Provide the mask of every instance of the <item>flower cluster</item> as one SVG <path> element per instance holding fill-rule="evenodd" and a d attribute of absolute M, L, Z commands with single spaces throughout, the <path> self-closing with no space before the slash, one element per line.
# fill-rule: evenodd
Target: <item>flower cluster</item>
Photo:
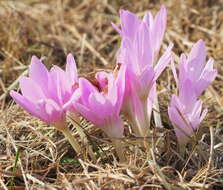
<path fill-rule="evenodd" d="M 202 93 L 210 84 L 215 78 L 217 74 L 217 70 L 213 69 L 213 60 L 211 57 L 205 65 L 206 55 L 206 51 L 204 42 L 200 39 L 193 47 L 188 57 L 186 57 L 183 53 L 180 58 L 179 71 L 178 78 L 173 67 L 174 76 L 178 87 L 179 92 L 179 96 L 173 95 L 171 101 L 168 111 L 169 117 L 174 126 L 174 129 L 177 137 L 180 144 L 186 144 L 190 139 L 190 138 L 199 126 L 201 122 L 207 114 L 207 108 L 202 112 L 202 101 L 198 99 Z"/>
<path fill-rule="evenodd" d="M 164 54 L 158 60 L 158 55 L 166 26 L 166 7 L 162 7 L 154 19 L 150 12 L 146 13 L 143 20 L 139 20 L 135 15 L 128 11 L 120 10 L 121 26 L 121 30 L 113 24 L 114 28 L 118 31 L 122 38 L 122 42 L 117 57 L 117 63 L 127 66 L 126 79 L 126 88 L 124 96 L 123 109 L 122 107 L 123 112 L 131 123 L 136 134 L 140 136 L 148 136 L 149 132 L 150 121 L 153 101 L 156 95 L 156 81 L 162 72 L 170 62 L 171 58 L 172 43 L 168 48 Z"/>
<path fill-rule="evenodd" d="M 10 94 L 17 103 L 32 115 L 52 125 L 58 130 L 64 133 L 76 151 L 80 152 L 80 146 L 72 137 L 67 127 L 66 120 L 66 115 L 72 116 L 74 120 L 78 121 L 79 115 L 83 117 L 105 132 L 108 137 L 110 137 L 115 146 L 120 160 L 124 160 L 120 138 L 123 137 L 124 127 L 123 118 L 119 115 L 123 114 L 131 126 L 136 136 L 145 137 L 149 135 L 150 131 L 150 122 L 154 100 L 157 95 L 156 86 L 156 82 L 161 74 L 170 63 L 172 59 L 172 50 L 173 44 L 169 44 L 169 46 L 163 54 L 159 56 L 161 46 L 166 28 L 167 16 L 166 8 L 163 5 L 160 10 L 154 18 L 150 12 L 146 13 L 142 20 L 132 13 L 124 10 L 120 10 L 121 29 L 112 24 L 115 29 L 121 36 L 121 45 L 117 53 L 117 64 L 113 72 L 99 72 L 95 74 L 95 79 L 89 80 L 85 78 L 78 78 L 76 63 L 72 55 L 68 54 L 65 71 L 55 65 L 48 71 L 42 62 L 37 57 L 32 57 L 31 64 L 29 68 L 29 77 L 22 77 L 19 82 L 22 94 L 11 90 Z M 168 111 L 169 117 L 174 126 L 174 129 L 179 142 L 185 144 L 206 115 L 207 110 L 202 111 L 202 101 L 198 99 L 202 93 L 216 77 L 217 71 L 213 69 L 213 61 L 211 58 L 205 66 L 206 53 L 204 42 L 200 40 L 194 46 L 188 57 L 182 54 L 180 58 L 179 72 L 178 77 L 174 66 L 172 68 L 179 92 L 179 96 L 173 95 Z"/>

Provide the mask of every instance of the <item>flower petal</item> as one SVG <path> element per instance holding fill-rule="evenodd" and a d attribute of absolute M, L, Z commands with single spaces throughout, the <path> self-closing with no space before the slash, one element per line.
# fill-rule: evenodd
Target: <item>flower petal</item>
<path fill-rule="evenodd" d="M 24 97 L 25 97 L 29 100 L 34 102 L 39 100 L 40 99 L 45 98 L 45 96 L 41 88 L 37 83 L 37 82 L 30 78 L 25 77 L 21 77 L 19 80 L 21 91 Z"/>
<path fill-rule="evenodd" d="M 163 40 L 164 33 L 166 28 L 167 16 L 167 12 L 165 6 L 162 6 L 160 10 L 155 17 L 154 22 L 153 28 L 152 31 L 152 38 L 155 43 L 155 50 L 157 56 L 162 42 Z"/>
<path fill-rule="evenodd" d="M 39 115 L 36 111 L 36 107 L 34 103 L 30 101 L 26 98 L 20 94 L 12 90 L 11 92 L 10 90 L 10 96 L 14 99 L 17 104 L 18 104 L 29 113 L 34 116 L 37 117 L 39 117 Z"/>
<path fill-rule="evenodd" d="M 187 143 L 185 142 L 189 141 L 189 137 L 193 134 L 194 131 L 193 131 L 192 127 L 188 126 L 188 125 L 183 118 L 175 108 L 169 107 L 168 110 L 168 114 L 171 121 L 174 125 L 174 130 L 178 139 L 179 143 Z"/>
<path fill-rule="evenodd" d="M 108 84 L 108 78 L 110 78 L 111 73 L 103 72 L 97 72 L 95 76 L 95 77 L 99 83 L 100 87 L 101 90 L 105 89 Z"/>
<path fill-rule="evenodd" d="M 49 117 L 49 122 L 53 123 L 58 122 L 65 119 L 64 111 L 63 110 L 57 103 L 50 99 L 43 100 L 45 101 L 45 109 L 46 113 Z"/>
<path fill-rule="evenodd" d="M 184 82 L 180 84 L 179 89 L 179 99 L 182 104 L 185 105 L 185 113 L 191 112 L 193 107 L 196 102 L 197 97 L 194 90 L 192 82 L 189 80 L 184 80 L 186 81 L 182 81 Z"/>
<path fill-rule="evenodd" d="M 43 63 L 35 56 L 33 56 L 31 60 L 31 64 L 29 68 L 29 76 L 34 82 L 35 80 L 46 95 L 47 93 L 48 85 L 47 87 L 48 81 L 48 71 Z"/>
<path fill-rule="evenodd" d="M 172 57 L 172 51 L 171 51 L 173 47 L 173 46 L 172 42 L 168 47 L 164 54 L 162 56 L 159 60 L 155 67 L 154 66 L 155 76 L 155 80 L 156 80 L 167 66 L 170 62 Z"/>
<path fill-rule="evenodd" d="M 193 79 L 193 80 L 197 80 L 201 74 L 203 69 L 204 69 L 206 56 L 206 50 L 205 45 L 203 40 L 199 40 L 196 44 L 194 44 L 190 53 L 187 60 L 188 64 L 187 67 L 189 68 L 187 69 Z"/>
<path fill-rule="evenodd" d="M 91 111 L 90 109 L 83 105 L 77 102 L 75 102 L 74 105 L 75 110 L 76 110 L 84 117 L 88 120 L 90 121 L 97 126 L 101 126 L 104 122 L 104 120 L 101 120 L 100 116 L 99 118 L 98 115 Z"/>
<path fill-rule="evenodd" d="M 90 94 L 88 102 L 89 102 L 89 107 L 88 107 L 93 113 L 97 114 L 99 118 L 103 119 L 107 117 L 112 114 L 113 114 L 114 110 L 114 107 L 112 105 L 102 94 L 98 93 L 94 93 Z"/>
<path fill-rule="evenodd" d="M 194 69 L 200 71 L 203 69 L 205 63 L 206 55 L 206 49 L 205 44 L 203 40 L 200 40 L 198 41 L 194 44 L 190 53 L 188 57 L 188 62 L 189 62 L 195 59 L 196 60 L 197 60 L 196 64 L 192 65 L 188 65 L 189 67 L 191 66 L 198 69 Z"/>
<path fill-rule="evenodd" d="M 84 78 L 80 78 L 79 81 L 79 88 L 81 92 L 82 95 L 81 98 L 82 103 L 87 106 L 89 105 L 89 102 L 88 102 L 90 94 L 93 93 L 98 92 L 98 91 L 89 81 Z"/>
<path fill-rule="evenodd" d="M 135 60 L 137 60 L 137 63 L 141 69 L 139 70 L 142 70 L 149 65 L 152 66 L 154 57 L 153 55 L 154 55 L 152 46 L 151 41 L 152 40 L 151 37 L 148 25 L 144 22 L 142 22 L 137 31 L 135 46 L 135 50 L 132 54 L 132 56 L 135 52 Z"/>
<path fill-rule="evenodd" d="M 112 93 L 114 94 L 111 96 L 109 96 L 113 98 L 113 102 L 116 98 L 117 99 L 116 104 L 116 108 L 115 108 L 117 113 L 119 114 L 120 111 L 123 103 L 123 100 L 126 88 L 126 75 L 127 67 L 124 65 L 122 65 L 118 73 L 117 80 L 116 78 L 115 85 L 115 90 L 111 90 L 111 94 Z M 115 91 L 117 91 L 117 96 L 115 93 L 114 95 Z M 111 99 L 110 97 L 110 100 L 112 103 Z"/>
<path fill-rule="evenodd" d="M 48 97 L 52 99 L 58 103 L 58 104 L 62 105 L 66 102 L 65 99 L 66 98 L 67 100 L 67 97 L 65 97 L 66 93 L 66 91 L 69 85 L 68 85 L 66 81 L 65 72 L 58 67 L 56 66 L 55 66 L 50 70 L 49 87 L 49 95 Z"/>
<path fill-rule="evenodd" d="M 200 96 L 205 89 L 212 83 L 210 82 L 213 82 L 217 75 L 217 70 L 215 69 L 213 69 L 213 59 L 210 59 L 206 65 L 200 77 L 195 86 L 197 96 Z"/>
<path fill-rule="evenodd" d="M 155 81 L 154 78 L 155 80 L 155 73 L 153 69 L 153 68 L 148 65 L 141 74 L 137 81 L 138 81 L 138 85 L 136 85 L 136 89 L 139 89 L 137 90 L 140 95 L 140 98 L 145 99 L 147 98 L 150 91 Z"/>
<path fill-rule="evenodd" d="M 135 33 L 141 21 L 132 13 L 128 11 L 122 10 L 120 10 L 121 25 L 122 35 L 128 38 L 133 39 L 135 35 Z"/>
<path fill-rule="evenodd" d="M 151 27 L 152 28 L 154 24 L 154 20 L 153 16 L 151 12 L 148 12 L 144 15 L 143 20 L 146 24 L 147 24 L 151 31 Z"/>
<path fill-rule="evenodd" d="M 69 100 L 63 105 L 63 109 L 66 110 L 74 111 L 73 104 L 76 102 L 80 101 L 81 97 L 81 92 L 79 88 L 75 90 L 75 91 Z"/>
<path fill-rule="evenodd" d="M 78 81 L 78 77 L 76 63 L 72 54 L 68 54 L 67 59 L 66 69 L 66 73 L 70 82 L 71 82 L 71 86 L 72 85 L 76 82 Z"/>
<path fill-rule="evenodd" d="M 57 104 L 53 100 L 49 99 L 41 99 L 43 100 L 39 100 L 36 104 L 37 106 L 37 110 L 40 114 L 40 116 L 41 120 L 42 120 L 49 124 L 62 123 L 64 123 L 61 121 L 65 120 L 65 117 L 63 109 Z"/>

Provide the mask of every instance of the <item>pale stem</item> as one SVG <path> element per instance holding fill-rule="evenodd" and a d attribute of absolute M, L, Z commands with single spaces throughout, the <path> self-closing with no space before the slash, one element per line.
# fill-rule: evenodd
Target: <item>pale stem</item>
<path fill-rule="evenodd" d="M 136 119 L 135 121 L 135 116 L 131 115 L 132 116 L 127 116 L 128 123 L 130 124 L 134 134 L 136 137 L 142 137 L 140 132 L 139 131 L 139 124 L 138 126 Z M 139 141 L 137 138 L 137 142 L 138 142 L 138 140 L 142 147 L 143 145 L 144 147 L 144 144 L 142 140 L 142 139 L 139 138 Z"/>
<path fill-rule="evenodd" d="M 163 127 L 162 122 L 160 114 L 160 111 L 158 99 L 157 93 L 156 92 L 153 105 L 154 109 L 153 111 L 155 124 L 156 127 L 160 127 L 161 129 L 162 125 Z"/>
<path fill-rule="evenodd" d="M 184 158 L 186 150 L 186 143 L 179 143 L 178 146 L 178 150 L 181 157 Z"/>
<path fill-rule="evenodd" d="M 128 117 L 128 119 L 133 126 L 133 131 L 136 135 L 138 137 L 145 138 L 139 143 L 147 149 L 149 149 L 150 146 L 148 145 L 150 144 L 146 138 L 144 137 L 148 137 L 150 135 L 149 122 L 150 119 L 149 118 L 147 108 L 148 110 L 147 103 L 147 99 L 146 99 L 141 100 L 141 111 L 138 115 L 134 115 L 131 111 L 130 114 Z"/>
<path fill-rule="evenodd" d="M 149 114 L 151 113 L 148 113 L 148 100 L 147 98 L 143 101 L 142 102 L 143 106 L 144 120 L 143 134 L 141 135 L 145 135 L 142 137 L 149 137 L 147 138 L 148 139 L 144 138 L 144 147 L 146 148 L 147 154 L 147 159 L 151 159 L 150 150 L 150 142 L 149 138 L 151 137 L 152 138 L 150 130 L 150 122 L 151 116 Z"/>
<path fill-rule="evenodd" d="M 147 99 L 143 100 L 142 99 L 143 113 L 143 117 L 141 123 L 140 121 L 140 126 L 139 126 L 141 130 L 141 136 L 143 137 L 147 137 L 151 135 L 150 130 L 150 117 L 148 113 L 148 103 Z"/>
<path fill-rule="evenodd" d="M 162 125 L 163 127 L 161 118 L 160 113 L 159 103 L 157 93 L 157 91 L 155 94 L 153 106 L 154 107 L 153 114 L 156 128 L 157 127 L 162 127 Z M 157 59 L 158 61 L 158 57 L 159 51 L 155 53 L 154 62 L 152 62 L 156 64 L 158 63 Z"/>
<path fill-rule="evenodd" d="M 136 117 L 131 113 L 130 115 L 125 114 L 128 116 L 126 116 L 129 123 L 130 124 L 135 135 L 135 136 L 139 137 L 140 135 L 138 128 L 137 122 L 136 122 L 134 118 Z"/>
<path fill-rule="evenodd" d="M 145 125 L 147 126 L 145 126 L 148 130 L 150 127 L 150 116 L 148 114 L 148 102 L 147 97 L 143 102 L 142 100 L 143 108 L 144 115 L 145 121 Z"/>
<path fill-rule="evenodd" d="M 137 122 L 135 118 L 136 117 L 132 110 L 133 110 L 133 107 L 131 102 L 129 102 L 127 106 L 124 107 L 127 107 L 123 113 L 126 117 L 128 121 L 129 125 L 130 124 L 134 134 L 136 135 L 134 136 L 140 137 L 140 134 Z"/>
<path fill-rule="evenodd" d="M 126 159 L 124 155 L 124 150 L 123 152 L 124 149 L 122 145 L 122 143 L 120 139 L 112 139 L 113 147 L 114 145 L 117 154 L 119 158 L 119 161 L 122 163 L 126 162 Z"/>
<path fill-rule="evenodd" d="M 150 130 L 150 119 L 151 117 L 148 112 L 148 104 L 147 106 L 148 100 L 146 99 L 142 99 L 141 102 L 142 114 L 136 115 L 138 116 L 134 115 L 131 111 L 129 115 L 128 114 L 128 119 L 133 126 L 133 131 L 136 135 L 136 136 L 144 138 L 143 140 L 143 142 L 141 142 L 141 145 L 145 147 L 148 152 L 149 152 L 150 143 L 148 139 L 145 138 L 151 135 Z"/>
<path fill-rule="evenodd" d="M 80 145 L 76 142 L 69 129 L 67 128 L 62 129 L 61 131 L 67 139 L 77 154 L 79 154 L 81 151 Z"/>

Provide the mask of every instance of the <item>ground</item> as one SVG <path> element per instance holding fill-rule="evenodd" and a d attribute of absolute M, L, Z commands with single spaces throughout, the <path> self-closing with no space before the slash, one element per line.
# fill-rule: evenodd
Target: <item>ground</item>
<path fill-rule="evenodd" d="M 176 0 L 156 1 L 98 0 L 0 0 L 0 7 L 0 135 L 0 189 L 53 189 L 140 189 L 223 189 L 223 110 L 223 26 L 223 1 L 217 0 L 190 0 L 186 1 Z M 162 52 L 170 42 L 174 42 L 174 60 L 177 65 L 180 53 L 184 52 L 188 54 L 193 43 L 200 39 L 205 41 L 208 51 L 208 57 L 215 58 L 215 66 L 218 70 L 218 75 L 216 79 L 203 95 L 204 105 L 210 111 L 201 126 L 194 144 L 188 147 L 184 159 L 178 154 L 176 140 L 172 127 L 167 115 L 167 107 L 172 93 L 177 91 L 170 68 L 164 72 L 158 82 L 160 108 L 163 124 L 163 129 L 153 129 L 154 133 L 152 139 L 154 143 L 150 150 L 151 159 L 147 159 L 145 151 L 137 142 L 143 139 L 135 139 L 126 123 L 124 143 L 125 147 L 125 152 L 128 162 L 121 165 L 116 159 L 115 153 L 109 141 L 103 133 L 85 121 L 82 121 L 82 126 L 89 139 L 89 143 L 97 154 L 97 161 L 89 158 L 89 145 L 82 144 L 82 155 L 76 155 L 62 134 L 39 120 L 29 115 L 13 102 L 8 93 L 12 89 L 18 89 L 18 78 L 23 75 L 27 75 L 27 70 L 32 54 L 42 58 L 47 67 L 54 65 L 64 67 L 66 55 L 71 52 L 75 57 L 80 75 L 90 78 L 95 72 L 103 69 L 109 71 L 115 67 L 115 56 L 120 43 L 120 37 L 111 26 L 111 21 L 119 25 L 119 9 L 125 9 L 135 12 L 140 18 L 147 11 L 157 12 L 163 3 L 168 9 L 168 22 Z M 70 125 L 76 139 L 80 142 L 81 140 L 74 127 Z"/>

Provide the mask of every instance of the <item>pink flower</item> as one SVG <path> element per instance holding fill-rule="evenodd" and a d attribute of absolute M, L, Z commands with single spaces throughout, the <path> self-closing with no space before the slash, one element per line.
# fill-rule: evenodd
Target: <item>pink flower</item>
<path fill-rule="evenodd" d="M 170 119 L 174 126 L 174 130 L 178 139 L 179 144 L 186 144 L 190 139 L 193 134 L 194 134 L 207 113 L 207 109 L 206 108 L 203 112 L 202 109 L 202 101 L 197 99 L 193 86 L 190 80 L 187 80 L 183 82 L 182 87 L 180 92 L 181 96 L 179 96 L 173 95 L 171 101 L 170 105 L 168 108 L 168 114 Z"/>
<path fill-rule="evenodd" d="M 122 38 L 122 44 L 118 54 L 117 61 L 119 63 L 127 65 L 127 77 L 132 79 L 130 80 L 126 80 L 126 82 L 130 83 L 137 92 L 141 100 L 148 97 L 151 88 L 155 82 L 162 72 L 166 67 L 170 61 L 171 57 L 171 50 L 173 46 L 172 43 L 164 54 L 158 61 L 155 67 L 153 67 L 156 52 L 159 52 L 160 45 L 161 45 L 166 25 L 166 10 L 164 5 L 154 19 L 151 13 L 149 12 L 146 14 L 143 20 L 139 20 L 135 15 L 128 11 L 120 10 L 121 24 L 121 30 L 114 25 L 115 29 L 121 34 Z"/>
<path fill-rule="evenodd" d="M 19 81 L 22 95 L 14 91 L 11 91 L 10 94 L 15 101 L 28 112 L 32 115 L 50 124 L 52 124 L 59 129 L 64 127 L 65 121 L 65 111 L 66 111 L 63 107 L 65 103 L 69 101 L 72 95 L 77 87 L 77 80 L 78 82 L 76 64 L 72 55 L 70 53 L 67 57 L 66 71 L 64 71 L 57 66 L 53 66 L 49 72 L 43 64 L 37 57 L 33 56 L 31 62 L 29 69 L 29 77 L 21 77 Z"/>
<path fill-rule="evenodd" d="M 155 56 L 157 56 L 159 52 L 161 44 L 162 44 L 163 39 L 166 27 L 167 19 L 167 12 L 165 6 L 162 6 L 160 10 L 154 18 L 153 17 L 151 13 L 151 12 L 146 13 L 143 19 L 143 21 L 147 23 L 149 27 L 151 35 L 152 42 L 152 46 L 154 46 L 154 50 Z"/>
<path fill-rule="evenodd" d="M 169 117 L 174 126 L 174 129 L 178 139 L 179 143 L 184 144 L 188 142 L 190 138 L 194 133 L 207 113 L 207 108 L 202 113 L 202 101 L 198 99 L 201 94 L 210 84 L 215 78 L 218 72 L 213 68 L 213 59 L 209 59 L 209 60 L 205 66 L 206 53 L 204 41 L 199 40 L 193 47 L 187 59 L 184 54 L 181 55 L 179 69 L 179 76 L 176 75 L 175 67 L 172 68 L 174 75 L 179 91 L 179 96 L 173 95 L 171 101 L 168 111 Z"/>
<path fill-rule="evenodd" d="M 203 40 L 199 40 L 193 47 L 188 57 L 188 59 L 183 53 L 180 58 L 179 75 L 179 84 L 183 83 L 181 82 L 187 79 L 191 81 L 197 96 L 200 96 L 202 92 L 206 89 L 215 78 L 217 74 L 217 70 L 213 68 L 213 63 L 214 61 L 211 57 L 205 65 L 206 59 L 206 50 L 205 45 Z M 180 85 L 179 88 L 181 88 Z"/>
<path fill-rule="evenodd" d="M 114 25 L 113 26 L 120 34 L 122 38 L 122 43 L 117 56 L 117 63 L 127 66 L 126 77 L 126 89 L 124 99 L 123 111 L 133 125 L 136 126 L 135 133 L 141 136 L 146 136 L 150 123 L 153 101 L 156 95 L 156 90 L 155 85 L 156 81 L 162 72 L 170 62 L 172 54 L 171 50 L 173 45 L 171 44 L 158 61 L 156 61 L 163 37 L 166 25 L 166 10 L 163 6 L 154 19 L 151 13 L 147 13 L 141 21 L 135 15 L 128 11 L 120 10 L 121 26 L 121 30 Z"/>
<path fill-rule="evenodd" d="M 116 79 L 112 73 L 100 72 L 96 74 L 96 77 L 98 85 L 96 86 L 84 78 L 79 78 L 79 87 L 73 96 L 77 100 L 79 96 L 79 101 L 75 101 L 71 100 L 67 105 L 71 104 L 80 114 L 95 125 L 100 128 L 110 137 L 114 138 L 118 138 L 122 137 L 124 128 L 123 127 L 123 122 L 119 115 L 122 104 L 125 87 L 125 67 L 121 67 L 120 71 Z"/>
<path fill-rule="evenodd" d="M 120 13 L 121 26 L 121 30 L 113 24 L 113 26 L 119 33 L 122 37 L 122 38 L 126 38 L 128 41 L 132 41 L 134 43 L 135 38 L 137 38 L 137 34 L 139 36 L 142 34 L 142 38 L 146 38 L 143 40 L 146 45 L 147 48 L 145 50 L 148 52 L 140 52 L 148 54 L 144 56 L 149 56 L 149 54 L 156 56 L 157 56 L 161 45 L 163 40 L 164 33 L 166 28 L 167 16 L 167 12 L 165 6 L 162 6 L 160 10 L 154 18 L 151 12 L 147 12 L 144 16 L 143 20 L 140 20 L 137 16 L 130 12 L 125 10 L 121 10 Z M 139 32 L 140 27 L 145 27 L 142 25 L 145 25 L 149 34 L 150 35 L 143 35 L 145 34 Z M 152 52 L 149 52 L 148 46 L 152 46 Z M 150 40 L 147 39 L 150 38 Z"/>

